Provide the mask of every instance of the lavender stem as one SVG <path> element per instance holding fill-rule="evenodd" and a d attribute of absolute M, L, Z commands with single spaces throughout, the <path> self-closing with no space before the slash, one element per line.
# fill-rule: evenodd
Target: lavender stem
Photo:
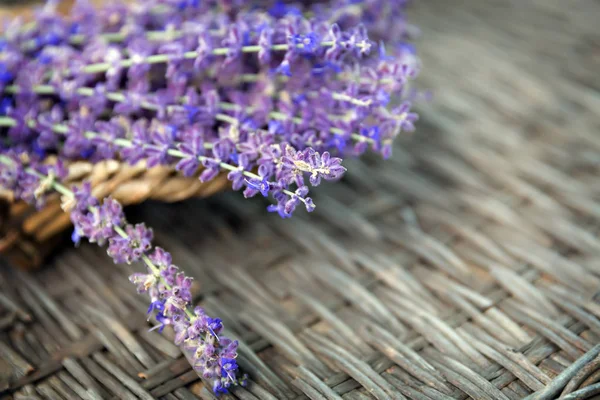
<path fill-rule="evenodd" d="M 9 117 L 0 117 L 0 126 L 10 127 L 15 126 L 16 122 L 15 120 Z M 114 139 L 115 144 L 121 147 L 129 147 L 134 145 L 130 140 L 121 138 Z M 185 158 L 185 154 L 175 148 L 171 148 L 166 152 L 170 155 L 177 158 Z M 65 134 L 68 132 L 68 126 L 61 124 L 53 125 L 53 130 L 58 133 Z M 229 171 L 234 171 L 238 170 L 238 167 L 224 162 L 218 162 L 221 169 Z M 262 177 L 249 171 L 243 171 L 242 174 L 250 179 L 261 181 Z M 84 135 L 91 140 L 100 134 L 92 131 L 88 131 Z M 297 197 L 294 192 L 286 189 L 282 190 L 282 192 L 291 197 Z M 205 156 L 199 156 L 197 157 L 200 162 L 210 160 L 210 158 Z M 29 120 L 28 125 L 33 128 L 36 126 L 35 121 Z M 297 198 L 305 204 L 305 199 L 301 197 Z M 212 144 L 205 144 L 208 148 L 212 148 Z M 0 155 L 0 157 L 9 160 L 8 158 Z M 150 146 L 145 144 L 143 146 L 148 147 Z"/>
<path fill-rule="evenodd" d="M 146 38 L 151 41 L 165 41 L 178 39 L 187 33 L 181 30 L 151 30 L 145 32 Z M 352 4 L 343 7 L 336 11 L 328 20 L 332 24 L 345 14 L 350 15 L 359 16 L 363 11 L 362 7 Z M 98 35 L 109 43 L 119 43 L 124 41 L 129 36 L 127 32 L 120 31 L 118 32 L 109 32 Z M 86 38 L 84 34 L 73 34 L 68 37 L 69 43 L 75 45 L 81 44 L 85 42 Z M 22 32 L 24 33 L 36 28 L 37 24 L 33 21 L 23 26 Z M 25 50 L 35 48 L 36 44 L 33 40 L 22 45 Z M 213 35 L 217 35 L 222 32 L 215 30 L 208 31 Z"/>
<path fill-rule="evenodd" d="M 168 54 L 157 54 L 146 57 L 143 61 L 148 64 L 159 64 L 166 63 L 175 58 L 175 56 Z M 107 71 L 114 67 L 109 63 L 98 63 L 88 65 L 82 68 L 82 71 L 86 73 L 99 73 Z M 245 53 L 256 53 L 260 51 L 261 47 L 257 45 L 241 46 L 241 51 Z M 270 46 L 270 49 L 274 51 L 287 51 L 291 47 L 287 44 L 278 44 Z M 229 48 L 214 48 L 211 53 L 214 55 L 227 55 L 231 52 Z M 119 65 L 124 68 L 131 67 L 136 62 L 131 58 L 129 59 L 125 59 L 120 61 Z M 196 51 L 190 51 L 183 54 L 183 59 L 194 59 L 198 57 L 199 53 Z M 333 41 L 320 42 L 320 47 L 331 47 L 336 43 Z M 300 43 L 294 46 L 299 49 L 304 49 L 304 44 Z M 367 46 L 366 44 L 358 43 L 356 45 L 359 49 Z M 66 70 L 64 74 L 69 73 Z"/>
<path fill-rule="evenodd" d="M 360 104 L 365 106 L 370 104 L 370 100 L 366 101 L 352 98 L 342 93 L 334 93 L 333 96 L 336 100 L 350 101 L 354 104 L 361 102 Z M 41 94 L 57 94 L 52 85 L 35 85 L 32 90 L 36 93 Z M 126 98 L 123 93 L 117 92 L 109 92 L 105 95 L 110 101 L 121 102 L 125 102 Z M 77 89 L 77 94 L 90 97 L 97 95 L 92 88 L 84 88 Z M 284 121 L 289 118 L 287 115 L 277 111 L 273 111 L 268 114 L 271 118 Z M 225 102 L 220 102 L 219 106 L 225 110 L 239 110 L 239 106 L 233 103 Z M 354 141 L 364 141 L 371 144 L 375 142 L 370 138 L 362 136 L 357 133 L 352 133 L 351 136 Z M 221 121 L 236 124 L 237 120 L 225 114 L 217 114 L 216 118 Z M 10 85 L 5 88 L 6 93 L 18 93 L 20 89 L 17 85 Z M 147 102 L 142 102 L 140 105 L 141 107 L 149 110 L 156 111 L 156 106 Z M 328 130 L 335 135 L 343 135 L 346 133 L 340 128 L 333 127 Z M 302 123 L 302 119 L 298 117 L 292 117 L 291 120 L 296 124 Z M 243 110 L 250 113 L 254 110 L 251 107 L 247 107 Z"/>

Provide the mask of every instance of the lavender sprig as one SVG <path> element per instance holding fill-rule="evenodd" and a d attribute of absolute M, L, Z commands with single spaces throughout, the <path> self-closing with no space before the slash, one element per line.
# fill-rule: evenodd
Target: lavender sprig
<path fill-rule="evenodd" d="M 103 95 L 109 100 L 119 103 L 125 103 L 129 100 L 127 96 L 121 92 L 112 92 L 98 93 L 94 88 L 84 87 L 76 90 L 77 95 L 89 97 Z M 377 105 L 373 98 L 356 98 L 344 93 L 335 93 L 331 93 L 331 98 L 337 101 L 346 102 L 359 107 L 369 107 Z M 292 117 L 279 111 L 275 110 L 268 113 L 269 117 L 278 120 L 285 121 L 289 120 L 297 124 L 303 124 L 304 122 L 301 117 Z M 234 103 L 226 102 L 219 102 L 219 107 L 226 111 L 241 110 L 248 114 L 254 113 L 254 108 L 250 106 L 246 107 L 242 107 Z M 59 93 L 50 85 L 37 85 L 31 88 L 32 92 L 42 95 L 55 95 Z M 160 108 L 150 100 L 150 96 L 140 95 L 139 102 L 141 108 L 153 111 L 157 111 Z M 354 141 L 376 144 L 373 138 L 356 133 L 351 133 L 350 136 Z M 238 121 L 222 113 L 215 114 L 215 119 L 236 124 L 240 124 Z M 15 85 L 10 85 L 5 88 L 5 93 L 18 94 L 22 89 Z M 176 112 L 178 106 L 181 111 L 181 105 L 166 105 L 166 113 L 169 114 Z M 330 127 L 330 132 L 335 135 L 346 135 L 345 130 L 335 127 Z M 390 118 L 400 121 L 406 117 L 401 114 L 395 115 L 392 112 Z M 319 92 L 309 92 L 308 96 L 314 98 L 319 96 Z M 409 119 L 413 121 L 417 118 L 414 112 Z M 185 96 L 178 99 L 181 103 L 186 101 Z M 205 144 L 205 148 L 212 148 L 209 144 Z M 329 118 L 334 118 L 337 116 L 329 116 Z"/>
<path fill-rule="evenodd" d="M 297 151 L 287 143 L 274 144 L 272 139 L 273 135 L 266 132 L 255 134 L 261 137 L 257 143 L 262 143 L 261 148 L 245 147 L 245 153 L 235 156 L 243 160 L 238 166 L 228 163 L 233 154 L 232 142 L 227 140 L 220 141 L 209 147 L 212 151 L 212 157 L 204 154 L 204 145 L 200 148 L 177 142 L 165 143 L 160 148 L 155 142 L 140 140 L 134 141 L 121 137 L 104 137 L 100 132 L 84 131 L 83 136 L 95 145 L 106 144 L 105 140 L 123 149 L 121 153 L 124 159 L 136 162 L 144 158 L 148 153 L 152 156 L 163 154 L 156 164 L 168 164 L 168 156 L 180 159 L 177 168 L 185 172 L 194 172 L 201 164 L 206 168 L 200 176 L 200 180 L 207 181 L 213 179 L 221 170 L 228 172 L 228 177 L 234 184 L 234 190 L 246 186 L 245 197 L 252 197 L 260 192 L 265 197 L 271 194 L 278 204 L 274 208 L 269 206 L 269 211 L 277 211 L 284 219 L 290 216 L 298 204 L 303 203 L 307 211 L 311 212 L 316 208 L 311 198 L 306 196 L 308 192 L 303 176 L 308 174 L 311 185 L 317 186 L 321 180 L 338 180 L 346 170 L 341 164 L 341 159 L 332 156 L 327 152 L 320 154 L 309 147 L 302 151 Z M 69 125 L 56 124 L 49 127 L 54 131 L 65 135 L 69 133 Z M 258 158 L 260 154 L 258 174 L 248 170 L 250 166 L 249 157 Z M 0 117 L 0 126 L 15 126 L 18 122 L 11 118 Z M 298 189 L 294 191 L 288 189 L 290 184 L 296 184 Z M 35 121 L 29 121 L 28 126 L 32 128 L 37 126 Z M 276 181 L 268 180 L 274 174 Z M 138 123 L 138 128 L 143 129 Z"/>
<path fill-rule="evenodd" d="M 223 328 L 221 320 L 208 317 L 201 307 L 191 308 L 192 297 L 190 291 L 192 278 L 188 277 L 173 264 L 169 253 L 158 247 L 152 249 L 152 231 L 143 224 L 132 225 L 127 223 L 121 205 L 115 200 L 107 197 L 102 204 L 91 193 L 91 185 L 86 183 L 71 190 L 59 182 L 67 174 L 61 164 L 24 166 L 18 156 L 0 155 L 0 181 L 3 187 L 10 189 L 20 198 L 27 201 L 40 200 L 51 189 L 63 195 L 63 208 L 71 213 L 74 230 L 73 238 L 76 242 L 85 237 L 91 242 L 101 246 L 108 243 L 108 254 L 117 263 L 143 262 L 148 270 L 144 273 L 133 273 L 129 280 L 136 285 L 138 292 L 148 294 L 151 301 L 148 313 L 156 312 L 155 318 L 160 324 L 155 328 L 161 331 L 168 325 L 172 325 L 176 331 L 175 344 L 190 354 L 194 369 L 210 383 L 215 393 L 225 393 L 230 386 L 244 384 L 246 377 L 238 378 L 238 368 L 236 360 L 238 343 L 220 334 Z"/>
<path fill-rule="evenodd" d="M 110 16 L 106 17 L 98 14 L 92 5 L 87 1 L 79 0 L 74 12 L 75 20 L 68 29 L 57 30 L 56 24 L 47 24 L 53 18 L 62 21 L 62 16 L 58 15 L 51 1 L 40 14 L 45 17 L 41 23 L 29 22 L 11 34 L 12 39 L 22 37 L 23 45 L 26 49 L 32 50 L 44 45 L 44 41 L 29 38 L 35 34 L 57 42 L 66 42 L 72 45 L 80 45 L 97 36 L 108 42 L 117 43 L 130 39 L 131 35 L 139 31 L 133 24 L 138 24 L 145 19 L 141 15 L 137 15 L 129 9 L 119 9 L 120 29 L 116 31 Z M 381 30 L 390 27 L 395 27 L 393 37 L 403 37 L 407 29 L 403 23 L 404 17 L 403 10 L 408 1 L 404 0 L 391 7 L 387 0 L 373 0 L 364 5 L 354 0 L 345 0 L 337 1 L 328 9 L 317 4 L 313 8 L 309 2 L 307 7 L 301 8 L 281 0 L 265 1 L 263 6 L 271 17 L 278 18 L 303 14 L 307 16 L 318 17 L 331 23 L 353 24 L 357 21 L 366 21 L 369 29 Z M 194 32 L 195 24 L 189 24 L 190 21 L 196 21 L 198 16 L 208 14 L 219 6 L 208 1 L 181 0 L 170 9 L 163 4 L 152 6 L 150 1 L 146 1 L 147 5 L 147 14 L 163 13 L 163 20 L 168 19 L 171 15 L 184 11 L 187 18 L 180 18 L 179 25 L 169 24 L 163 29 L 152 30 L 148 25 L 143 31 L 148 40 L 157 41 L 172 41 Z M 216 36 L 222 33 L 222 28 L 209 31 Z M 85 21 L 89 25 L 96 25 L 95 29 L 80 24 Z M 237 13 L 248 11 L 243 8 L 238 7 Z M 243 7 L 247 2 L 242 2 Z"/>

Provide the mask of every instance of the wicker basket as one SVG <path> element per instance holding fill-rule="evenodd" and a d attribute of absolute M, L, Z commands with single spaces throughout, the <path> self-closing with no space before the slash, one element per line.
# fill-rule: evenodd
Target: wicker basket
<path fill-rule="evenodd" d="M 203 183 L 196 177 L 184 177 L 169 167 L 156 167 L 148 169 L 143 162 L 133 166 L 113 160 L 93 164 L 86 162 L 73 162 L 68 167 L 69 173 L 65 183 L 75 185 L 83 181 L 91 182 L 94 195 L 99 198 L 111 196 L 125 205 L 137 204 L 146 200 L 156 200 L 166 202 L 176 202 L 192 197 L 206 197 L 228 188 L 228 182 L 224 174 L 209 182 Z M 56 193 L 40 211 L 22 202 L 13 202 L 11 193 L 0 193 L 2 200 L 2 210 L 0 252 L 10 258 L 14 264 L 24 268 L 38 267 L 51 249 L 65 236 L 60 234 L 72 225 L 68 215 L 61 207 L 61 199 Z"/>

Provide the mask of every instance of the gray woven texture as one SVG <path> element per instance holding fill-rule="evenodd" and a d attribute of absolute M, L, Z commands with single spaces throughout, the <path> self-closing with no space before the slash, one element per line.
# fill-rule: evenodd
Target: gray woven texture
<path fill-rule="evenodd" d="M 339 184 L 325 184 L 314 192 L 317 211 L 311 215 L 300 212 L 290 221 L 266 214 L 261 199 L 245 200 L 233 192 L 174 205 L 148 204 L 127 210 L 132 220 L 144 220 L 155 228 L 157 243 L 173 252 L 175 261 L 195 277 L 195 300 L 224 320 L 229 333 L 241 341 L 240 366 L 251 375 L 250 385 L 223 398 L 256 399 L 521 399 L 535 392 L 533 399 L 589 398 L 600 393 L 600 238 L 600 116 L 600 37 L 598 27 L 600 3 L 591 1 L 472 1 L 420 0 L 410 14 L 425 34 L 419 44 L 425 68 L 419 84 L 436 89 L 433 102 L 419 106 L 422 117 L 417 135 L 400 139 L 392 160 L 384 162 L 371 158 L 347 163 L 348 177 Z M 173 332 L 148 332 L 147 303 L 126 280 L 132 268 L 113 264 L 100 249 L 87 245 L 63 250 L 45 268 L 31 273 L 19 272 L 4 265 L 0 269 L 0 398 L 26 399 L 135 398 L 195 399 L 213 398 L 169 339 Z"/>

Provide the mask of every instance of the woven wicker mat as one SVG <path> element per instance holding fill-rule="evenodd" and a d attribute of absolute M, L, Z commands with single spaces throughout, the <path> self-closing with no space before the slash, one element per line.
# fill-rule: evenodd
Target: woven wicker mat
<path fill-rule="evenodd" d="M 175 205 L 147 204 L 129 210 L 129 214 L 154 226 L 158 243 L 174 253 L 175 261 L 196 277 L 195 299 L 224 320 L 231 335 L 241 340 L 240 364 L 251 376 L 251 384 L 224 397 L 246 399 L 449 399 L 521 399 L 535 392 L 535 398 L 589 398 L 600 392 L 600 301 L 600 240 L 597 235 L 600 224 L 600 82 L 600 37 L 597 26 L 600 3 L 588 1 L 473 1 L 421 0 L 416 3 L 411 16 L 425 33 L 420 45 L 425 67 L 421 84 L 436 89 L 433 102 L 421 106 L 419 134 L 401 141 L 392 160 L 384 163 L 372 158 L 350 163 L 346 181 L 320 187 L 316 192 L 317 212 L 285 221 L 264 212 L 264 203 L 231 193 Z M 35 273 L 22 273 L 2 265 L 0 304 L 0 398 L 118 398 L 211 399 L 211 395 L 164 333 L 148 332 L 145 301 L 127 281 L 128 267 L 113 265 L 100 248 L 84 245 L 59 252 L 47 267 Z"/>

